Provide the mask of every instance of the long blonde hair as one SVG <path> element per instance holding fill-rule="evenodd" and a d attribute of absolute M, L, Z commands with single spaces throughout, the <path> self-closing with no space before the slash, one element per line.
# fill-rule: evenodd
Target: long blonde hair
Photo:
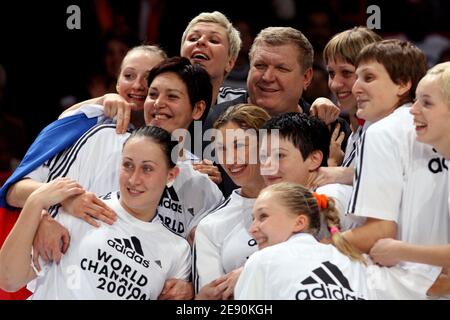
<path fill-rule="evenodd" d="M 214 128 L 218 129 L 223 126 L 230 122 L 236 123 L 240 128 L 245 129 L 253 129 L 257 130 L 261 128 L 264 123 L 270 118 L 269 114 L 263 109 L 255 105 L 249 104 L 238 104 L 227 109 L 218 119 L 214 124 Z"/>
<path fill-rule="evenodd" d="M 335 199 L 323 197 L 326 203 L 319 205 L 317 198 L 306 188 L 299 184 L 283 182 L 269 186 L 262 190 L 260 195 L 266 192 L 273 192 L 275 196 L 281 205 L 289 209 L 293 214 L 300 215 L 305 215 L 309 221 L 309 226 L 303 232 L 315 235 L 319 233 L 321 225 L 321 216 L 323 216 L 325 222 L 332 235 L 331 239 L 335 247 L 343 254 L 350 258 L 364 263 L 365 260 L 361 252 L 344 238 L 339 230 L 340 228 L 340 222 L 339 213 L 335 205 Z"/>
<path fill-rule="evenodd" d="M 444 101 L 450 109 L 450 61 L 446 62 L 435 65 L 435 66 L 428 70 L 426 76 L 434 76 L 444 97 Z"/>

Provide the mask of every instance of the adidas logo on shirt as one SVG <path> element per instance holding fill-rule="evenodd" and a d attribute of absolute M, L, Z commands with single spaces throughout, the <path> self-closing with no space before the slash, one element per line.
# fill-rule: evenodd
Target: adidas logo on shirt
<path fill-rule="evenodd" d="M 174 188 L 172 187 L 166 187 L 164 191 L 160 201 L 159 206 L 166 208 L 178 213 L 182 213 L 182 206 L 183 205 L 179 204 L 179 199 Z"/>
<path fill-rule="evenodd" d="M 364 299 L 356 295 L 351 288 L 348 280 L 335 264 L 326 261 L 318 268 L 312 271 L 313 275 L 306 278 L 301 283 L 306 288 L 298 291 L 295 296 L 295 300 L 364 300 Z"/>
<path fill-rule="evenodd" d="M 131 236 L 130 239 L 125 238 L 121 239 L 116 238 L 107 240 L 108 245 L 115 249 L 119 252 L 125 255 L 129 258 L 142 265 L 148 269 L 150 262 L 144 259 L 144 255 L 141 244 L 138 238 L 134 236 Z"/>
<path fill-rule="evenodd" d="M 437 174 L 445 171 L 446 169 L 448 172 L 448 167 L 446 164 L 445 158 L 438 156 L 438 154 L 436 154 L 436 157 L 431 159 L 428 164 L 428 168 L 433 174 Z M 438 153 L 436 149 L 435 148 L 431 149 L 436 153 Z"/>

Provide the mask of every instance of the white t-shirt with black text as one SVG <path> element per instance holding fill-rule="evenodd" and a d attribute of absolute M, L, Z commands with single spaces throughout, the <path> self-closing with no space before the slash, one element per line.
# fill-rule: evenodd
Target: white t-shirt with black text
<path fill-rule="evenodd" d="M 312 235 L 305 233 L 300 233 L 291 236 L 287 241 L 265 248 L 255 253 L 248 259 L 236 285 L 234 295 L 235 300 L 338 300 L 383 299 L 427 299 L 426 292 L 441 272 L 441 268 L 417 264 L 401 265 L 389 268 L 377 266 L 368 261 L 368 266 L 353 260 L 339 252 L 333 245 L 320 243 Z"/>
<path fill-rule="evenodd" d="M 249 256 L 257 250 L 257 244 L 248 231 L 252 221 L 252 210 L 256 198 L 246 198 L 240 195 L 240 189 L 235 189 L 228 199 L 215 211 L 210 214 L 201 221 L 196 229 L 193 259 L 193 265 L 194 269 L 193 274 L 195 288 L 197 292 L 205 285 L 223 275 L 243 266 Z"/>
<path fill-rule="evenodd" d="M 448 213 L 448 167 L 443 157 L 431 146 L 417 141 L 409 104 L 397 109 L 387 117 L 371 125 L 362 137 L 362 142 L 358 149 L 359 154 L 355 170 L 355 177 L 353 193 L 349 206 L 349 212 L 361 216 L 385 220 L 396 221 L 398 228 L 398 239 L 415 244 L 450 244 L 450 219 Z"/>

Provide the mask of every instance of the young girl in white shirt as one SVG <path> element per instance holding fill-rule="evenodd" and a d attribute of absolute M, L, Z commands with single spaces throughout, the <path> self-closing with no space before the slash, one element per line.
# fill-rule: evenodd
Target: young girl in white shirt
<path fill-rule="evenodd" d="M 69 198 L 85 192 L 77 182 L 69 178 L 59 178 L 44 184 L 32 193 L 28 199 L 17 222 L 0 251 L 0 287 L 7 291 L 14 291 L 38 277 L 32 299 L 157 299 L 167 279 L 171 278 L 187 280 L 190 274 L 190 248 L 187 241 L 168 230 L 156 216 L 159 201 L 166 184 L 174 180 L 179 171 L 171 157 L 172 150 L 175 145 L 167 131 L 156 127 L 143 127 L 134 132 L 124 143 L 119 178 L 119 192 L 110 192 L 102 199 L 117 212 L 117 221 L 111 225 L 101 222 L 100 227 L 96 228 L 60 210 L 57 218 L 71 233 L 71 244 L 59 263 L 54 262 L 43 265 L 40 273 L 40 266 L 32 262 L 32 243 L 42 215 L 49 207 Z"/>

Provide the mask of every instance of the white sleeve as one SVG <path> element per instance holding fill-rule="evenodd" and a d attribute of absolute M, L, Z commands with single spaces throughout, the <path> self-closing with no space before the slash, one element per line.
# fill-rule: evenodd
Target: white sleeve
<path fill-rule="evenodd" d="M 70 111 L 69 111 L 64 114 L 60 116 L 60 119 L 79 114 L 84 114 L 89 118 L 99 117 L 99 121 L 97 122 L 102 122 L 104 115 L 104 108 L 102 105 L 94 104 L 85 104 L 80 107 L 80 108 Z"/>
<path fill-rule="evenodd" d="M 196 293 L 205 285 L 225 274 L 222 265 L 220 253 L 220 248 L 216 240 L 212 238 L 213 229 L 211 231 L 210 225 L 202 221 L 198 226 L 196 230 L 194 244 L 194 259 L 193 264 L 194 270 L 193 274 L 194 278 L 194 286 Z"/>
<path fill-rule="evenodd" d="M 32 256 L 31 262 L 31 266 L 36 276 L 36 277 L 29 282 L 27 283 L 26 287 L 30 292 L 34 292 L 36 290 L 37 286 L 38 279 L 43 278 L 48 271 L 48 270 L 51 264 L 51 262 L 45 262 L 40 255 L 38 258 L 38 261 L 41 268 L 41 269 L 42 270 L 38 271 L 37 267 L 34 263 L 34 251 L 32 247 L 31 257 Z"/>
<path fill-rule="evenodd" d="M 68 176 L 78 181 L 85 187 L 88 187 L 82 183 L 84 177 L 93 169 L 89 167 L 99 164 L 98 158 L 101 153 L 99 150 L 99 146 L 96 142 L 98 139 L 98 134 L 92 135 L 92 128 L 91 128 L 71 146 L 58 154 L 58 156 L 53 157 L 51 160 L 40 166 L 26 176 L 28 178 L 41 182 L 46 182 L 61 176 Z"/>
<path fill-rule="evenodd" d="M 243 270 L 239 277 L 238 281 L 235 287 L 234 294 L 235 300 L 265 300 L 269 298 L 266 294 L 266 271 L 264 265 L 260 263 L 261 261 L 261 255 L 259 251 L 250 256 L 245 265 Z"/>
<path fill-rule="evenodd" d="M 102 125 L 91 128 L 86 134 L 81 137 L 64 158 L 64 162 L 58 166 L 60 172 L 65 176 L 67 176 L 77 181 L 87 190 L 95 193 L 99 195 L 105 194 L 111 190 L 116 188 L 117 183 L 116 179 L 119 163 L 116 159 L 121 150 L 122 139 L 127 135 L 120 137 L 115 133 L 115 127 L 110 125 Z"/>
<path fill-rule="evenodd" d="M 349 205 L 348 212 L 361 216 L 393 221 L 397 222 L 402 196 L 404 178 L 403 175 L 401 150 L 395 138 L 402 138 L 400 137 L 393 137 L 396 132 L 389 132 L 389 130 L 370 130 L 374 127 L 370 127 L 362 137 L 362 141 L 358 148 L 358 156 L 355 171 L 355 178 L 353 191 L 351 200 Z"/>
<path fill-rule="evenodd" d="M 199 222 L 223 203 L 224 199 L 223 195 L 222 194 L 218 188 L 216 193 L 215 189 L 214 191 L 213 189 L 211 193 L 206 193 L 205 196 L 204 206 L 197 213 L 190 222 L 187 229 L 187 234 L 189 234 L 192 229 L 198 226 Z"/>
<path fill-rule="evenodd" d="M 174 263 L 169 272 L 168 277 L 169 278 L 177 279 L 188 280 L 191 274 L 191 250 L 189 244 L 183 239 L 182 245 L 179 245 L 180 247 L 178 254 L 174 255 Z"/>

